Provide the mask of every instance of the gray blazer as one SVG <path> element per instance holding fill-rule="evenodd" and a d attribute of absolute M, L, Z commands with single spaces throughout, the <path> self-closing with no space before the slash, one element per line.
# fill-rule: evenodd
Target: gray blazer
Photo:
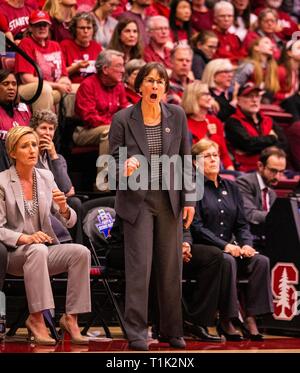
<path fill-rule="evenodd" d="M 115 158 L 117 169 L 117 176 L 119 172 L 119 147 L 127 147 L 127 158 L 137 155 L 144 155 L 148 161 L 148 173 L 150 176 L 150 158 L 146 133 L 144 127 L 140 101 L 135 105 L 117 112 L 113 117 L 109 135 L 109 140 L 110 154 Z M 190 144 L 187 126 L 186 116 L 182 108 L 176 105 L 161 103 L 162 121 L 162 154 L 169 156 L 178 155 L 182 157 L 182 161 L 184 155 L 190 155 Z M 116 211 L 119 216 L 132 224 L 135 222 L 141 206 L 147 194 L 147 190 L 140 190 L 134 191 L 117 189 L 115 207 Z M 178 217 L 184 205 L 185 206 L 194 206 L 195 202 L 191 202 L 186 199 L 187 194 L 192 193 L 192 185 L 183 185 L 183 190 L 175 190 L 172 181 L 174 178 L 174 172 L 171 168 L 171 176 L 170 174 L 171 186 L 169 192 L 170 200 L 174 216 Z M 192 168 L 186 172 L 192 173 Z M 122 160 L 122 166 L 124 161 Z"/>
<path fill-rule="evenodd" d="M 24 229 L 25 218 L 26 219 L 21 185 L 14 166 L 9 169 L 0 173 L 0 240 L 8 247 L 16 249 L 18 240 Z M 54 181 L 53 174 L 49 171 L 36 168 L 37 186 L 41 230 L 53 238 L 53 244 L 59 244 L 59 241 L 53 230 L 51 225 L 50 212 L 63 223 L 68 229 L 75 225 L 77 217 L 75 212 L 72 208 L 69 221 L 65 219 L 58 213 L 59 207 L 53 203 L 52 194 L 52 190 L 57 187 Z"/>
<path fill-rule="evenodd" d="M 252 224 L 260 224 L 264 223 L 268 212 L 263 210 L 261 192 L 256 172 L 254 173 L 249 173 L 237 178 L 236 182 L 239 188 L 243 198 L 244 204 L 244 209 L 247 221 Z M 276 198 L 276 194 L 273 190 L 269 188 L 269 194 L 270 205 L 271 207 Z"/>

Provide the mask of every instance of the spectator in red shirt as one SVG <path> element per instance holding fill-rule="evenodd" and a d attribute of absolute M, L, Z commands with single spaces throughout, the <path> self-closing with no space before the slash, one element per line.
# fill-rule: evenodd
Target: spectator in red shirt
<path fill-rule="evenodd" d="M 230 59 L 233 64 L 237 65 L 239 60 L 241 57 L 241 43 L 238 37 L 228 31 L 233 24 L 234 16 L 234 8 L 232 4 L 226 1 L 221 1 L 216 3 L 214 10 L 214 18 L 215 26 L 214 31 L 218 38 L 219 42 L 217 51 L 215 57 L 218 58 L 226 58 Z"/>
<path fill-rule="evenodd" d="M 29 28 L 30 36 L 23 39 L 20 44 L 20 48 L 24 50 L 39 66 L 43 73 L 44 82 L 42 91 L 40 97 L 32 105 L 33 111 L 40 109 L 54 110 L 54 105 L 60 102 L 62 95 L 70 93 L 72 88 L 65 65 L 60 46 L 57 42 L 49 40 L 49 30 L 51 23 L 48 13 L 40 10 L 35 10 L 31 15 L 29 21 Z M 22 83 L 19 88 L 20 95 L 27 99 L 31 98 L 36 90 L 38 82 L 34 68 L 31 64 L 24 59 L 21 55 L 17 54 L 15 68 L 16 73 L 18 73 Z"/>
<path fill-rule="evenodd" d="M 0 12 L 6 19 L 8 23 L 9 29 L 13 36 L 15 40 L 18 39 L 22 39 L 24 31 L 27 29 L 29 22 L 28 23 L 29 17 L 33 9 L 30 4 L 25 4 L 25 0 L 8 0 L 5 2 L 1 3 L 0 8 Z"/>
<path fill-rule="evenodd" d="M 143 46 L 141 40 L 141 33 L 138 26 L 137 22 L 131 19 L 122 18 L 118 23 L 114 30 L 111 40 L 108 46 L 109 49 L 117 50 L 123 53 L 124 57 L 125 63 L 132 59 L 137 59 L 142 58 L 143 54 Z"/>
<path fill-rule="evenodd" d="M 241 42 L 244 40 L 248 31 L 253 28 L 257 20 L 257 16 L 251 12 L 251 5 L 250 0 L 231 0 L 234 7 L 234 23 L 228 31 L 238 36 Z"/>
<path fill-rule="evenodd" d="M 183 42 L 189 44 L 192 35 L 191 24 L 191 19 L 192 11 L 190 2 L 187 0 L 172 0 L 170 7 L 170 16 L 169 21 L 170 19 L 171 37 L 173 42 L 176 43 Z"/>
<path fill-rule="evenodd" d="M 95 66 L 95 62 L 102 49 L 100 44 L 97 43 L 93 38 L 97 30 L 95 19 L 90 13 L 82 12 L 75 15 L 72 20 L 69 29 L 74 39 L 68 39 L 61 42 L 61 47 L 68 73 L 72 83 L 77 83 L 78 85 L 88 76 L 96 72 Z"/>
<path fill-rule="evenodd" d="M 226 121 L 225 125 L 226 137 L 231 146 L 231 151 L 234 156 L 239 171 L 247 172 L 256 170 L 258 160 L 261 151 L 265 148 L 273 145 L 280 146 L 278 136 L 274 131 L 271 118 L 260 114 L 261 98 L 261 89 L 251 82 L 249 82 L 239 88 L 238 97 L 238 103 L 236 112 Z"/>
<path fill-rule="evenodd" d="M 71 34 L 69 30 L 69 25 L 74 15 L 76 14 L 77 2 L 76 0 L 47 0 L 44 5 L 43 10 L 49 13 L 52 22 L 51 27 L 51 39 L 56 40 L 54 41 L 60 42 L 66 39 L 71 39 Z"/>
<path fill-rule="evenodd" d="M 188 84 L 192 82 L 191 75 L 192 75 L 191 68 L 192 64 L 193 52 L 189 45 L 179 44 L 176 48 L 172 50 L 171 55 L 172 69 L 172 73 L 170 78 L 168 94 L 167 95 L 167 102 L 170 103 L 180 105 L 182 99 L 183 93 Z"/>
<path fill-rule="evenodd" d="M 219 145 L 220 155 L 222 163 L 225 169 L 230 170 L 235 170 L 229 155 L 225 140 L 223 126 L 222 122 L 216 117 L 207 113 L 212 109 L 213 102 L 212 97 L 209 91 L 207 84 L 204 84 L 199 81 L 195 81 L 187 86 L 186 90 L 185 90 L 181 104 L 188 118 L 188 124 L 189 130 L 192 135 L 193 145 L 203 138 L 207 138 L 215 142 Z"/>
<path fill-rule="evenodd" d="M 125 73 L 124 78 L 126 95 L 128 102 L 132 104 L 136 104 L 141 99 L 141 95 L 137 92 L 136 91 L 134 86 L 135 82 L 135 79 L 137 75 L 140 70 L 146 63 L 144 60 L 138 59 L 131 59 L 125 66 Z"/>
<path fill-rule="evenodd" d="M 213 25 L 213 11 L 206 6 L 206 1 L 204 0 L 192 0 L 192 9 L 191 24 L 193 29 L 199 32 L 203 30 L 211 30 Z"/>
<path fill-rule="evenodd" d="M 147 25 L 147 30 L 149 34 L 150 38 L 149 44 L 145 47 L 144 52 L 144 60 L 147 62 L 151 62 L 153 61 L 162 63 L 167 69 L 171 69 L 171 63 L 170 50 L 167 46 L 170 36 L 170 32 L 169 23 L 168 19 L 162 16 L 154 16 L 149 18 Z"/>
<path fill-rule="evenodd" d="M 246 36 L 243 43 L 243 49 L 242 54 L 247 57 L 251 44 L 257 39 L 264 36 L 269 37 L 273 44 L 274 52 L 274 57 L 277 61 L 280 57 L 281 50 L 283 47 L 283 41 L 278 37 L 276 33 L 278 26 L 278 15 L 275 9 L 266 8 L 261 11 L 258 17 L 257 24 L 257 28 L 253 31 L 249 31 Z"/>
<path fill-rule="evenodd" d="M 277 11 L 278 17 L 278 26 L 277 33 L 278 37 L 282 40 L 290 40 L 294 32 L 298 31 L 298 25 L 293 20 L 288 13 L 280 9 L 282 5 L 283 1 L 284 0 L 265 0 L 265 7 L 267 7 L 273 9 Z M 264 8 L 262 7 L 255 10 L 256 14 L 259 14 Z"/>
<path fill-rule="evenodd" d="M 17 81 L 15 75 L 11 72 L 7 70 L 1 69 L 0 72 L 0 141 L 5 141 L 7 133 L 11 128 L 18 126 L 28 126 L 31 117 L 31 113 L 29 107 L 25 104 L 20 102 L 18 94 L 18 90 Z"/>
<path fill-rule="evenodd" d="M 76 94 L 75 111 L 83 122 L 84 126 L 76 128 L 73 137 L 74 143 L 80 146 L 91 145 L 99 145 L 99 155 L 108 154 L 108 135 L 113 114 L 119 110 L 128 106 L 128 102 L 126 98 L 125 88 L 122 82 L 124 73 L 124 57 L 123 53 L 113 50 L 106 50 L 101 52 L 96 61 L 96 67 L 97 73 L 85 79 L 81 84 Z"/>

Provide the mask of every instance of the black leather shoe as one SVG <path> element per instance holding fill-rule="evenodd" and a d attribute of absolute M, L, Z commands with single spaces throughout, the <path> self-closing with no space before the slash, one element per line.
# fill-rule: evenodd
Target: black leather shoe
<path fill-rule="evenodd" d="M 218 324 L 217 327 L 218 334 L 221 336 L 223 335 L 226 339 L 226 341 L 229 341 L 240 342 L 244 340 L 242 336 L 238 334 L 230 334 L 224 331 L 220 324 Z"/>
<path fill-rule="evenodd" d="M 186 344 L 183 338 L 181 337 L 169 337 L 168 340 L 169 345 L 174 348 L 183 349 L 186 347 Z"/>
<path fill-rule="evenodd" d="M 263 335 L 259 333 L 257 334 L 249 334 L 248 338 L 252 341 L 263 341 L 264 339 Z"/>
<path fill-rule="evenodd" d="M 196 337 L 202 341 L 213 342 L 222 342 L 222 338 L 218 336 L 209 334 L 205 327 L 198 325 L 197 325 L 190 323 L 185 322 L 184 325 L 184 331 L 193 336 Z"/>
<path fill-rule="evenodd" d="M 147 342 L 143 340 L 137 340 L 129 342 L 129 348 L 133 350 L 143 351 L 147 351 L 149 350 Z"/>

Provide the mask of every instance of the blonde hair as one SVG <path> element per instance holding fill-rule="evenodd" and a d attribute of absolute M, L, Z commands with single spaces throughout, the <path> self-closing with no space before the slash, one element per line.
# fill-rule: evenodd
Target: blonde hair
<path fill-rule="evenodd" d="M 62 22 L 65 20 L 62 17 L 61 7 L 63 7 L 60 0 L 46 0 L 46 1 L 43 7 L 43 10 L 48 12 L 50 16 L 51 17 L 56 19 L 60 22 Z M 74 17 L 76 13 L 76 11 L 75 7 L 71 9 L 71 16 Z"/>
<path fill-rule="evenodd" d="M 209 88 L 215 88 L 216 86 L 214 78 L 217 72 L 229 70 L 233 70 L 234 68 L 229 59 L 224 59 L 218 58 L 220 59 L 215 59 L 211 61 L 205 66 L 201 80 L 202 82 L 207 84 Z"/>
<path fill-rule="evenodd" d="M 192 83 L 187 85 L 187 86 L 184 92 L 181 104 L 186 114 L 189 115 L 198 113 L 200 110 L 199 103 L 199 99 L 202 93 L 207 92 L 208 88 L 208 85 L 199 81 L 200 80 L 196 80 Z"/>
<path fill-rule="evenodd" d="M 209 139 L 203 138 L 192 146 L 191 153 L 193 158 L 194 158 L 195 160 L 196 156 L 200 155 L 205 151 L 211 147 L 214 147 L 218 152 L 219 150 L 219 145 L 215 142 Z"/>
<path fill-rule="evenodd" d="M 265 73 L 261 64 L 260 52 L 256 51 L 255 48 L 259 45 L 260 41 L 267 37 L 261 37 L 254 41 L 251 45 L 249 49 L 249 54 L 250 58 L 245 60 L 245 62 L 249 62 L 253 64 L 254 68 L 253 74 L 254 76 L 254 81 L 257 86 L 261 86 L 262 82 L 264 84 L 263 87 L 268 91 L 275 93 L 280 90 L 280 85 L 278 77 L 278 65 L 275 59 L 271 55 L 268 60 L 266 69 Z"/>
<path fill-rule="evenodd" d="M 16 162 L 15 159 L 11 157 L 11 153 L 16 150 L 17 145 L 20 139 L 24 136 L 30 134 L 34 135 L 38 144 L 39 144 L 39 138 L 37 134 L 31 127 L 25 126 L 18 126 L 12 128 L 8 131 L 5 144 L 7 153 L 9 157 L 13 164 L 17 163 Z"/>

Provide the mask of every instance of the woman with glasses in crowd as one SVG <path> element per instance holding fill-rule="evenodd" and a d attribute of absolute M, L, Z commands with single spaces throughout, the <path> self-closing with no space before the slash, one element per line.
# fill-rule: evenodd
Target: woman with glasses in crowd
<path fill-rule="evenodd" d="M 248 338 L 255 341 L 263 341 L 263 336 L 259 333 L 256 323 L 256 316 L 273 313 L 273 305 L 270 281 L 270 272 L 269 259 L 255 251 L 252 245 L 252 237 L 244 213 L 242 197 L 236 184 L 230 180 L 222 179 L 219 174 L 220 166 L 219 147 L 213 140 L 203 139 L 192 146 L 192 153 L 197 171 L 204 175 L 204 189 L 203 198 L 197 202 L 195 217 L 191 227 L 191 232 L 194 244 L 204 244 L 216 247 L 223 251 L 224 262 L 220 290 L 219 308 L 220 322 L 217 327 L 219 335 L 224 335 L 228 341 L 241 341 L 242 338 L 235 328 L 233 322 L 239 316 L 239 304 L 237 292 L 237 283 L 238 273 L 249 280 L 246 287 L 243 307 L 245 326 L 242 333 Z"/>
<path fill-rule="evenodd" d="M 171 167 L 171 172 L 164 172 L 158 158 L 164 155 L 166 158 L 179 156 L 178 162 L 186 155 L 190 154 L 189 138 L 184 110 L 176 105 L 163 104 L 162 99 L 169 86 L 168 74 L 163 65 L 156 62 L 151 62 L 142 67 L 135 80 L 135 89 L 141 96 L 141 100 L 135 105 L 120 111 L 114 115 L 109 133 L 110 153 L 114 157 L 117 164 L 117 173 L 123 182 L 129 183 L 127 189 L 117 189 L 115 209 L 123 224 L 124 233 L 126 290 L 125 303 L 125 322 L 130 348 L 137 350 L 148 350 L 147 336 L 148 332 L 148 302 L 150 274 L 153 266 L 157 287 L 157 298 L 159 309 L 159 333 L 173 348 L 185 348 L 183 337 L 181 308 L 182 244 L 182 218 L 187 229 L 194 216 L 194 203 L 188 199 L 190 189 L 185 184 L 181 190 L 176 189 L 174 184 L 183 179 L 183 175 Z M 145 183 L 143 188 L 131 187 L 136 175 L 142 173 Z M 127 147 L 127 160 L 119 167 L 119 151 L 121 147 Z"/>

